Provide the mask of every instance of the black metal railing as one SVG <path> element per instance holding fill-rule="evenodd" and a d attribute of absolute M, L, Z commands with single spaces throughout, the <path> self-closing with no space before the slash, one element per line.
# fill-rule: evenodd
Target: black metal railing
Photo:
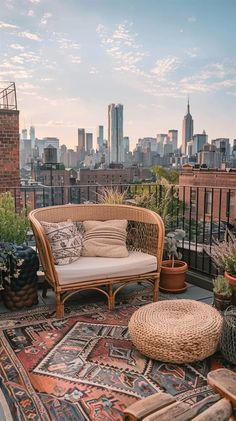
<path fill-rule="evenodd" d="M 78 204 L 88 202 L 97 203 L 100 195 L 105 187 L 111 188 L 125 194 L 126 202 L 135 204 L 140 196 L 144 198 L 143 202 L 138 201 L 141 206 L 148 207 L 156 211 L 163 217 L 167 232 L 179 228 L 185 230 L 186 236 L 182 246 L 183 255 L 183 259 L 188 263 L 190 268 L 199 272 L 209 275 L 215 275 L 215 269 L 208 255 L 204 249 L 204 245 L 210 245 L 216 240 L 223 239 L 226 229 L 229 229 L 234 232 L 236 226 L 235 211 L 236 189 L 228 188 L 209 187 L 181 186 L 177 185 L 169 186 L 157 184 L 120 184 L 107 186 L 93 185 L 51 186 L 30 186 L 11 189 L 5 189 L 11 191 L 15 199 L 16 207 L 30 209 L 72 203 Z"/>

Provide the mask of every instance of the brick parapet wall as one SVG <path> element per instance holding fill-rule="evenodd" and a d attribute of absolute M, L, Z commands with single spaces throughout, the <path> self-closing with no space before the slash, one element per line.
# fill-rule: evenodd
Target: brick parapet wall
<path fill-rule="evenodd" d="M 4 190 L 15 188 L 20 186 L 20 177 L 19 154 L 19 111 L 14 110 L 10 110 L 0 109 L 0 191 L 6 191 Z"/>

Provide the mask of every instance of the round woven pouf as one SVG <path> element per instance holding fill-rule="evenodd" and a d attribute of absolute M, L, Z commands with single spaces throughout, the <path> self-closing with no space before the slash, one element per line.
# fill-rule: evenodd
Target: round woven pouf
<path fill-rule="evenodd" d="M 217 349 L 223 322 L 222 317 L 217 310 L 207 304 L 202 303 L 194 300 L 181 299 L 179 300 L 166 300 L 147 305 L 135 311 L 130 320 L 128 327 L 132 342 L 139 351 L 150 358 L 159 360 L 164 362 L 181 363 L 187 363 L 201 360 L 213 354 Z"/>

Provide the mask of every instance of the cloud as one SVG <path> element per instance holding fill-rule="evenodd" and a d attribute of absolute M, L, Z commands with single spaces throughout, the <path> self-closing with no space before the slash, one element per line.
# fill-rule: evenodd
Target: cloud
<path fill-rule="evenodd" d="M 113 59 L 114 63 L 113 69 L 116 71 L 128 72 L 133 73 L 137 75 L 142 75 L 148 77 L 144 72 L 142 68 L 142 62 L 144 58 L 148 53 L 143 51 L 141 46 L 136 42 L 137 34 L 131 31 L 132 22 L 127 22 L 120 24 L 116 25 L 115 29 L 110 35 L 103 24 L 99 24 L 96 30 L 100 38 L 102 47 L 103 47 L 108 55 Z"/>
<path fill-rule="evenodd" d="M 211 63 L 205 66 L 202 70 L 198 71 L 195 75 L 181 79 L 179 82 L 183 92 L 204 92 L 204 93 L 216 91 L 227 88 L 236 86 L 236 76 L 235 63 L 229 62 L 223 63 Z"/>
<path fill-rule="evenodd" d="M 29 3 L 35 4 L 39 4 L 40 2 L 40 0 L 28 0 L 31 2 Z"/>
<path fill-rule="evenodd" d="M 20 57 L 25 58 L 23 59 L 27 62 L 34 63 L 42 62 L 41 61 L 39 54 L 32 51 L 28 51 L 30 52 L 25 52 L 20 54 Z"/>
<path fill-rule="evenodd" d="M 27 16 L 32 17 L 35 15 L 34 11 L 31 9 L 30 9 L 27 14 Z"/>
<path fill-rule="evenodd" d="M 151 71 L 151 73 L 155 74 L 157 77 L 161 78 L 165 78 L 166 75 L 171 72 L 175 70 L 179 67 L 180 61 L 177 57 L 170 57 L 169 55 L 169 57 L 161 59 L 156 61 L 156 65 L 155 66 Z"/>
<path fill-rule="evenodd" d="M 48 77 L 44 78 L 39 79 L 42 81 L 52 81 L 55 79 Z"/>
<path fill-rule="evenodd" d="M 0 71 L 0 76 L 4 76 L 2 77 L 8 76 L 6 77 L 12 76 L 16 81 L 20 79 L 27 79 L 32 78 L 32 76 L 28 70 L 21 69 L 17 69 L 15 64 L 15 66 L 13 66 L 14 70 L 6 70 Z M 0 67 L 2 67 L 1 65 Z"/>
<path fill-rule="evenodd" d="M 17 85 L 17 87 L 18 90 L 26 91 L 27 90 L 31 90 L 31 91 L 39 88 L 39 86 L 26 82 L 24 82 Z"/>
<path fill-rule="evenodd" d="M 189 21 L 187 22 L 194 23 L 197 21 L 196 17 L 192 16 L 190 16 L 190 18 L 189 16 L 187 20 Z"/>
<path fill-rule="evenodd" d="M 41 126 L 52 127 L 66 127 L 77 128 L 77 125 L 74 123 L 70 121 L 58 120 L 50 120 L 44 124 L 41 124 Z"/>
<path fill-rule="evenodd" d="M 19 27 L 17 26 L 6 22 L 0 21 L 0 29 L 15 29 Z"/>
<path fill-rule="evenodd" d="M 188 56 L 192 58 L 198 57 L 197 56 L 198 52 L 198 48 L 196 47 L 193 47 L 189 48 L 185 51 Z"/>
<path fill-rule="evenodd" d="M 10 48 L 17 50 L 24 50 L 24 46 L 23 46 L 19 44 L 12 44 L 11 43 Z"/>
<path fill-rule="evenodd" d="M 20 37 L 28 39 L 35 41 L 41 41 L 41 38 L 36 34 L 29 32 L 23 31 L 25 32 L 19 32 L 18 35 Z"/>
<path fill-rule="evenodd" d="M 18 56 L 15 56 L 11 58 L 11 61 L 16 64 L 22 64 L 24 63 L 24 59 L 22 57 Z"/>
<path fill-rule="evenodd" d="M 98 74 L 99 72 L 97 68 L 93 66 L 92 66 L 89 71 L 89 74 Z"/>
<path fill-rule="evenodd" d="M 14 7 L 14 0 L 6 0 L 4 3 L 4 5 L 7 9 L 12 10 Z"/>
<path fill-rule="evenodd" d="M 80 56 L 75 56 L 71 55 L 69 56 L 70 58 L 72 63 L 79 64 L 81 63 L 81 59 Z"/>
<path fill-rule="evenodd" d="M 48 23 L 48 19 L 52 17 L 52 14 L 50 13 L 45 13 L 41 19 L 40 22 L 41 24 L 46 25 Z"/>
<path fill-rule="evenodd" d="M 76 43 L 78 42 L 73 42 L 71 39 L 63 37 L 57 39 L 57 40 L 60 49 L 80 49 L 80 44 Z"/>

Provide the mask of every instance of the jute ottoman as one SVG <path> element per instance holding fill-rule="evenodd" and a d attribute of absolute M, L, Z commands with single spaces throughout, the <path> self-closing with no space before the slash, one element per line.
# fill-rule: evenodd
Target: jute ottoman
<path fill-rule="evenodd" d="M 166 300 L 147 305 L 135 311 L 130 320 L 128 327 L 132 342 L 139 351 L 150 358 L 159 360 L 164 362 L 181 363 L 187 363 L 202 360 L 211 355 L 217 350 L 222 326 L 222 318 L 218 311 L 209 305 L 193 300 L 181 299 L 179 300 Z"/>

